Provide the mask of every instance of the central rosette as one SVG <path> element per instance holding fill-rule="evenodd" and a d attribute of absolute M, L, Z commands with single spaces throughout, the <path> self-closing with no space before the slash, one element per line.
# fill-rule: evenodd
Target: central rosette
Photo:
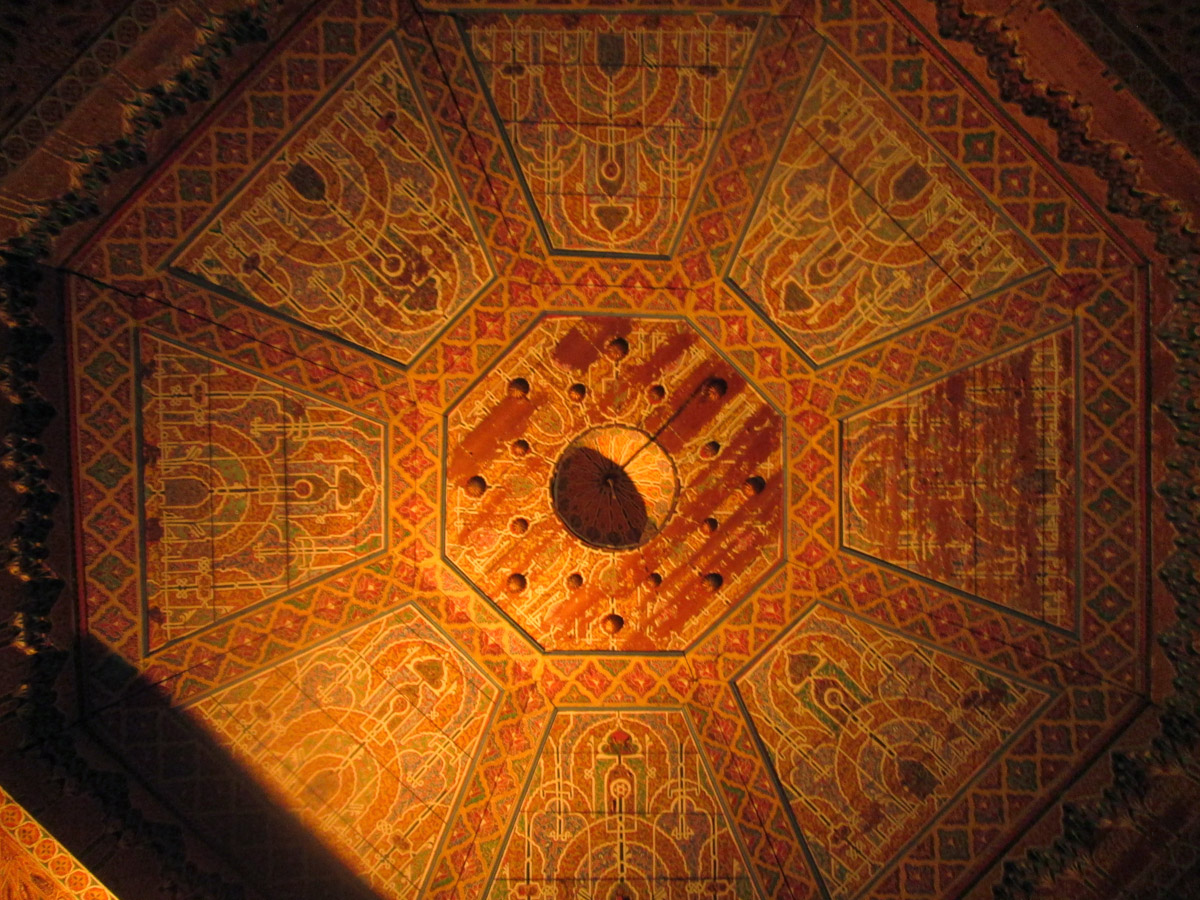
<path fill-rule="evenodd" d="M 653 437 L 640 429 L 624 425 L 608 425 L 590 429 L 572 441 L 558 459 L 551 483 L 553 509 L 570 532 L 590 546 L 616 551 L 633 549 L 646 543 L 662 531 L 674 510 L 679 490 L 678 474 L 673 460 Z"/>

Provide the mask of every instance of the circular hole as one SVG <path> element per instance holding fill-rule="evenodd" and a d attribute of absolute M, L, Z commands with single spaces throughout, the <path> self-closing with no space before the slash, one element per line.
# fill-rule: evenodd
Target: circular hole
<path fill-rule="evenodd" d="M 522 535 L 528 530 L 529 524 L 527 519 L 522 517 L 518 517 L 513 519 L 510 525 L 510 530 L 517 535 Z"/>
<path fill-rule="evenodd" d="M 517 439 L 512 442 L 511 447 L 512 454 L 517 457 L 525 457 L 530 451 L 530 444 L 525 439 Z"/>
<path fill-rule="evenodd" d="M 576 401 L 580 401 L 583 400 L 587 393 L 587 387 L 581 383 L 575 383 L 568 388 L 568 393 L 571 398 Z"/>
<path fill-rule="evenodd" d="M 509 396 L 514 397 L 523 398 L 528 396 L 530 389 L 530 385 L 527 379 L 520 376 L 509 381 L 508 388 Z"/>
<path fill-rule="evenodd" d="M 709 573 L 704 576 L 704 582 L 709 589 L 715 592 L 719 590 L 723 584 L 723 579 L 721 575 L 717 573 Z"/>
<path fill-rule="evenodd" d="M 709 441 L 703 445 L 700 451 L 701 457 L 705 459 L 712 459 L 716 457 L 720 451 L 721 447 L 720 443 L 716 441 Z"/>
<path fill-rule="evenodd" d="M 625 358 L 629 352 L 629 343 L 625 338 L 618 336 L 613 338 L 606 344 L 605 353 L 609 358 L 615 361 Z"/>
<path fill-rule="evenodd" d="M 647 586 L 653 589 L 659 587 L 663 580 L 662 576 L 657 572 L 652 572 L 646 576 L 645 582 Z"/>
<path fill-rule="evenodd" d="M 704 531 L 710 534 L 715 533 L 719 526 L 718 520 L 714 517 L 708 517 L 703 520 L 702 527 Z"/>
<path fill-rule="evenodd" d="M 524 574 L 520 573 L 513 573 L 508 578 L 506 584 L 506 588 L 509 593 L 518 593 L 524 590 L 527 585 L 527 580 Z"/>
<path fill-rule="evenodd" d="M 755 475 L 746 479 L 743 486 L 743 493 L 748 497 L 752 497 L 762 492 L 765 488 L 765 480 L 759 476 Z"/>
<path fill-rule="evenodd" d="M 582 587 L 583 583 L 583 578 L 581 574 L 577 573 L 572 573 L 567 577 L 566 582 L 568 587 L 573 590 Z"/>
<path fill-rule="evenodd" d="M 465 488 L 466 492 L 469 496 L 477 498 L 482 496 L 488 488 L 488 484 L 482 476 L 477 475 L 471 477 L 466 483 Z"/>
<path fill-rule="evenodd" d="M 725 396 L 728 389 L 728 384 L 724 379 L 714 376 L 707 379 L 701 393 L 704 400 L 715 400 Z"/>
<path fill-rule="evenodd" d="M 660 384 L 654 384 L 648 391 L 651 400 L 655 402 L 660 402 L 665 398 L 666 392 L 664 387 Z"/>
<path fill-rule="evenodd" d="M 615 613 L 609 613 L 600 620 L 601 629 L 606 633 L 610 635 L 614 635 L 622 629 L 624 624 L 624 618 Z"/>
<path fill-rule="evenodd" d="M 673 461 L 654 439 L 641 430 L 622 425 L 607 425 L 587 430 L 569 444 L 557 461 L 551 478 L 550 491 L 552 507 L 565 528 L 587 545 L 610 550 L 625 550 L 645 544 L 659 534 L 673 513 L 679 489 L 678 477 Z M 627 462 L 636 459 L 635 466 Z"/>

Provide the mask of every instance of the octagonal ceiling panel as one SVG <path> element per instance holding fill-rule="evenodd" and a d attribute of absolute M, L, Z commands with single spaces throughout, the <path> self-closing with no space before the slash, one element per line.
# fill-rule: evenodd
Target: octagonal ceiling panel
<path fill-rule="evenodd" d="M 319 102 L 299 131 L 282 143 L 242 189 L 225 197 L 199 232 L 179 250 L 171 262 L 177 268 L 390 359 L 406 363 L 495 276 L 491 258 L 481 241 L 457 180 L 411 80 L 399 46 L 390 38 L 364 59 L 348 78 Z M 282 124 L 282 111 L 258 102 L 251 113 L 265 124 Z M 289 80 L 304 81 L 306 68 L 289 69 Z M 192 195 L 201 187 L 192 184 L 183 191 Z M 235 153 L 237 144 L 226 144 L 221 149 Z"/>
<path fill-rule="evenodd" d="M 598 898 L 703 896 L 728 900 L 755 897 L 755 889 L 726 812 L 682 711 L 607 711 L 570 709 L 557 712 L 515 818 L 489 898 L 590 896 Z"/>
<path fill-rule="evenodd" d="M 412 896 L 422 888 L 500 694 L 494 684 L 420 614 L 408 607 L 364 625 L 237 684 L 212 693 L 189 707 L 190 713 L 291 812 L 332 848 L 350 869 L 386 897 Z M 239 857 L 247 848 L 228 847 Z"/>
<path fill-rule="evenodd" d="M 782 551 L 783 423 L 778 411 L 688 323 L 670 319 L 565 316 L 543 319 L 472 388 L 448 415 L 445 546 L 447 557 L 545 650 L 683 650 L 733 606 L 776 564 Z"/>
<path fill-rule="evenodd" d="M 481 78 L 480 24 L 572 23 L 581 85 L 628 84 L 630 104 L 655 77 L 696 88 L 733 75 L 700 68 L 633 75 L 631 48 L 654 28 L 694 23 L 693 49 L 742 20 L 708 14 L 450 15 L 374 1 L 315 8 L 84 249 L 69 294 L 85 697 L 90 727 L 200 834 L 219 836 L 255 891 L 269 897 L 345 897 L 321 841 L 381 896 L 523 894 L 522 861 L 565 879 L 573 836 L 547 832 L 547 790 L 609 790 L 595 777 L 615 718 L 655 773 L 663 752 L 688 766 L 688 803 L 729 814 L 715 842 L 720 863 L 744 858 L 754 880 L 722 869 L 722 885 L 797 900 L 830 892 L 946 899 L 989 886 L 1031 818 L 1057 822 L 1059 796 L 1117 737 L 1145 696 L 1149 566 L 1145 470 L 1147 281 L 1135 250 L 1076 187 L 898 7 L 848 0 L 751 26 L 736 94 L 699 167 L 677 169 L 681 188 L 628 234 L 604 231 L 588 208 L 566 209 L 575 181 L 547 181 L 543 207 L 527 202 L 516 133 L 495 116 L 497 84 L 541 83 L 530 58 Z M 270 260 L 239 276 L 234 254 L 220 264 L 254 296 L 163 268 L 175 248 L 232 247 L 210 224 L 250 237 L 270 223 L 240 197 L 324 196 L 329 216 L 347 211 L 330 197 L 405 199 L 410 180 L 332 179 L 331 158 L 369 173 L 426 136 L 428 153 L 404 172 L 464 186 L 461 217 L 475 216 L 499 278 L 427 332 L 348 331 L 273 300 Z M 271 468 L 249 452 L 212 455 L 214 471 L 169 489 L 163 470 L 222 431 L 239 448 L 265 425 L 286 435 L 284 456 L 325 440 L 322 480 L 353 495 L 357 482 L 332 475 L 344 450 L 376 446 L 386 549 L 328 569 L 275 571 L 261 600 L 144 640 L 144 586 L 158 587 L 155 510 L 167 502 L 176 526 L 197 485 L 239 484 L 225 499 L 267 507 Z M 491 722 L 488 704 L 463 707 L 484 732 L 468 774 L 426 721 L 385 712 L 433 690 L 438 673 L 418 651 L 391 698 L 361 688 L 402 637 L 367 641 L 363 621 L 391 621 L 399 606 L 430 620 L 427 649 L 447 666 L 458 650 L 503 685 Z M 390 763 L 352 723 L 383 708 L 378 736 L 412 735 L 442 770 L 429 815 L 372 806 Z M 810 329 L 746 278 L 791 278 L 843 317 Z M 798 778 L 792 727 L 831 761 L 810 793 L 779 790 L 771 773 Z M 161 351 L 204 388 L 160 386 L 149 356 Z M 582 829 L 600 857 L 619 844 L 624 821 L 605 812 L 607 827 Z M 662 858 L 707 852 L 681 824 L 661 840 Z M 247 545 L 213 559 L 266 569 L 281 560 Z M 371 528 L 352 527 L 320 547 L 347 560 Z M 841 265 L 812 248 L 847 239 L 866 250 Z M 605 144 L 573 137 L 559 148 L 582 166 Z M 301 716 L 313 738 L 289 732 L 275 706 Z M 215 723 L 228 705 L 214 745 L 196 737 L 195 721 Z M 424 240 L 429 221 L 396 220 L 408 241 Z M 670 128 L 623 144 L 637 160 Z M 890 307 L 863 285 L 897 288 L 912 288 Z M 388 274 L 346 255 L 364 285 Z M 582 722 L 546 738 L 548 722 L 571 711 Z M 578 222 L 598 244 L 564 251 Z M 702 758 L 693 764 L 681 724 L 695 726 Z M 809 628 L 838 634 L 815 650 L 803 649 Z M 996 550 L 955 562 L 941 546 Z M 403 315 L 414 292 L 378 293 Z M 849 278 L 843 294 L 821 281 L 833 270 Z M 230 789 L 231 753 L 248 777 Z M 331 217 L 330 247 L 351 251 Z M 278 517 L 263 514 L 258 533 L 279 532 Z M 334 674 L 310 689 L 308 665 Z M 799 702 L 821 677 L 820 704 Z M 141 554 L 143 498 L 151 553 Z M 292 403 L 321 414 L 311 429 Z M 645 821 L 624 834 L 661 834 Z"/>
<path fill-rule="evenodd" d="M 987 198 L 855 67 L 830 47 L 820 58 L 735 254 L 728 279 L 808 360 L 819 366 L 1045 267 L 1047 261 Z M 919 80 L 920 67 L 899 68 Z"/>
<path fill-rule="evenodd" d="M 150 652 L 243 609 L 269 600 L 384 550 L 386 543 L 386 424 L 144 332 L 139 342 L 140 424 L 143 552 L 146 566 L 144 639 Z"/>
<path fill-rule="evenodd" d="M 930 825 L 996 752 L 1014 740 L 1052 694 L 1047 690 L 820 605 L 806 614 L 736 682 L 751 721 L 766 748 L 793 815 L 814 856 L 831 897 L 857 897 L 888 865 L 892 857 Z"/>
<path fill-rule="evenodd" d="M 1069 328 L 947 376 L 908 394 L 842 420 L 842 538 L 844 546 L 1065 629 L 1075 625 L 1077 553 L 1075 331 Z"/>
<path fill-rule="evenodd" d="M 468 19 L 470 45 L 497 114 L 504 127 L 545 240 L 554 252 L 666 255 L 672 251 L 750 55 L 760 19 L 754 16 L 702 15 L 495 14 Z"/>

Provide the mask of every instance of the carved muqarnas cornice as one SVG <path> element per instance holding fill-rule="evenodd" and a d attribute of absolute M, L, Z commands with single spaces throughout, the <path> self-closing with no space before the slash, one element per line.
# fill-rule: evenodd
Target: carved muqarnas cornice
<path fill-rule="evenodd" d="M 1168 478 L 1157 486 L 1177 535 L 1176 550 L 1158 572 L 1177 602 L 1177 623 L 1157 639 L 1176 669 L 1175 690 L 1159 714 L 1159 733 L 1142 752 L 1111 754 L 1112 780 L 1098 800 L 1085 807 L 1063 803 L 1061 834 L 1050 845 L 1029 850 L 1019 859 L 1005 861 L 1001 881 L 992 889 L 997 900 L 1024 898 L 1073 869 L 1080 868 L 1119 821 L 1150 815 L 1157 782 L 1195 763 L 1194 754 L 1200 740 L 1200 576 L 1200 517 L 1194 500 L 1200 478 L 1200 402 L 1196 402 L 1200 363 L 1200 237 L 1190 230 L 1179 203 L 1140 188 L 1140 164 L 1128 148 L 1090 135 L 1090 112 L 1066 90 L 1029 78 L 1013 32 L 998 17 L 968 13 L 957 0 L 934 0 L 940 37 L 969 44 L 984 60 L 1004 102 L 1017 104 L 1026 115 L 1045 119 L 1057 134 L 1059 160 L 1089 168 L 1107 184 L 1107 210 L 1144 224 L 1154 237 L 1154 248 L 1168 260 L 1168 275 L 1175 290 L 1175 307 L 1157 336 L 1176 357 L 1175 381 L 1161 407 L 1177 428 L 1175 449 L 1167 461 Z"/>
<path fill-rule="evenodd" d="M 128 107 L 123 136 L 83 153 L 73 161 L 79 170 L 73 189 L 29 214 L 20 235 L 0 247 L 0 318 L 7 330 L 4 358 L 0 363 L 0 386 L 9 405 L 0 461 L 19 500 L 17 515 L 4 550 L 4 567 L 21 586 L 13 602 L 15 611 L 0 640 L 23 651 L 29 660 L 22 684 L 0 709 L 19 724 L 21 742 L 29 756 L 55 773 L 45 790 L 90 798 L 99 806 L 108 832 L 106 843 L 150 853 L 159 863 L 163 895 L 239 898 L 244 889 L 188 862 L 181 828 L 149 819 L 131 798 L 131 785 L 123 774 L 95 769 L 76 749 L 57 701 L 55 685 L 70 654 L 51 639 L 51 612 L 63 597 L 64 580 L 50 563 L 49 541 L 60 499 L 50 482 L 51 472 L 45 461 L 44 432 L 58 412 L 40 391 L 41 363 L 53 337 L 34 312 L 48 274 L 45 265 L 60 234 L 72 225 L 101 216 L 109 184 L 121 175 L 143 169 L 150 160 L 152 137 L 171 121 L 196 111 L 225 85 L 238 47 L 268 41 L 280 3 L 260 0 L 206 21 L 201 43 L 172 78 L 140 95 Z"/>
<path fill-rule="evenodd" d="M 27 228 L 0 253 L 0 310 L 10 336 L 0 378 L 12 411 L 2 459 L 21 501 L 4 564 L 22 583 L 14 625 L 0 638 L 25 649 L 30 663 L 17 713 L 28 746 L 60 774 L 60 786 L 94 797 L 120 837 L 153 852 L 161 864 L 164 881 L 190 894 L 236 896 L 241 889 L 198 869 L 184 858 L 180 829 L 151 821 L 133 804 L 125 777 L 92 769 L 68 739 L 52 687 L 67 657 L 50 639 L 50 611 L 61 598 L 63 581 L 46 561 L 58 498 L 50 486 L 41 436 L 56 412 L 39 390 L 39 364 L 51 338 L 34 313 L 42 270 L 59 234 L 74 223 L 99 216 L 106 186 L 116 175 L 145 167 L 150 137 L 167 123 L 213 95 L 228 58 L 238 46 L 266 40 L 272 5 L 261 2 L 213 21 L 207 41 L 175 78 L 147 92 L 131 110 L 124 137 L 80 156 L 78 186 L 31 215 Z M 1195 647 L 1200 621 L 1200 524 L 1193 501 L 1200 464 L 1200 405 L 1195 400 L 1200 354 L 1200 317 L 1197 310 L 1200 246 L 1175 203 L 1139 188 L 1138 162 L 1125 147 L 1090 136 L 1087 111 L 1065 91 L 1028 78 L 1011 32 L 995 17 L 968 14 L 955 0 L 934 0 L 942 38 L 966 43 L 984 58 L 1003 100 L 1047 121 L 1057 133 L 1060 160 L 1092 169 L 1108 186 L 1109 210 L 1142 223 L 1154 234 L 1156 249 L 1166 257 L 1179 303 L 1158 336 L 1178 360 L 1175 383 L 1162 408 L 1178 428 L 1178 445 L 1168 464 L 1170 477 L 1158 487 L 1179 534 L 1178 549 L 1159 572 L 1178 602 L 1179 623 L 1158 639 L 1177 670 L 1177 691 L 1160 716 L 1160 734 L 1139 754 L 1112 754 L 1113 779 L 1097 802 L 1086 807 L 1062 805 L 1063 832 L 1053 843 L 1007 863 L 995 894 L 1002 899 L 1030 896 L 1040 883 L 1058 877 L 1100 843 L 1114 819 L 1133 816 L 1163 771 L 1189 761 L 1200 735 L 1200 666 Z"/>

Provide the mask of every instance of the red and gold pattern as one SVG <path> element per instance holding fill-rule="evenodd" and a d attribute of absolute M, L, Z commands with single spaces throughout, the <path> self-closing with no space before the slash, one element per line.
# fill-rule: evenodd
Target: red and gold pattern
<path fill-rule="evenodd" d="M 760 19 L 710 15 L 527 15 L 474 17 L 467 24 L 472 50 L 505 130 L 549 247 L 556 251 L 659 255 L 671 252 L 744 70 Z"/>
<path fill-rule="evenodd" d="M 874 898 L 955 897 L 997 865 L 998 856 L 1121 727 L 1144 689 L 1146 577 L 1144 262 L 1062 172 L 922 32 L 871 0 L 829 0 L 800 16 L 761 17 L 726 115 L 673 218 L 585 253 L 550 253 L 539 233 L 550 214 L 528 201 L 508 127 L 477 43 L 479 23 L 551 22 L 559 15 L 467 16 L 464 32 L 442 14 L 397 16 L 390 4 L 332 3 L 297 31 L 100 233 L 77 267 L 110 288 L 73 280 L 70 301 L 82 579 L 88 634 L 100 650 L 87 660 L 86 690 L 113 742 L 196 822 L 237 822 L 240 803 L 197 774 L 172 768 L 163 723 L 179 705 L 213 703 L 250 684 L 300 701 L 283 672 L 362 627 L 398 614 L 433 623 L 443 658 L 469 659 L 496 681 L 495 715 L 478 736 L 478 752 L 450 778 L 459 802 L 423 817 L 411 857 L 378 846 L 393 838 L 381 823 L 362 847 L 347 821 L 322 817 L 284 768 L 262 775 L 285 807 L 301 813 L 385 894 L 474 899 L 505 890 L 522 804 L 545 801 L 530 784 L 551 758 L 547 733 L 568 715 L 613 720 L 612 707 L 661 710 L 653 738 L 700 749 L 707 807 L 725 814 L 754 893 L 794 900 L 850 891 L 831 874 L 849 835 L 836 825 L 869 821 L 877 799 L 856 787 L 887 771 L 859 753 L 823 799 L 842 821 L 806 829 L 771 738 L 816 725 L 787 689 L 750 711 L 751 678 L 817 621 L 844 620 L 853 639 L 826 643 L 827 662 L 875 698 L 866 706 L 899 708 L 879 669 L 860 671 L 870 658 L 923 660 L 925 684 L 945 699 L 937 713 L 911 715 L 922 741 L 951 743 L 957 753 L 944 771 L 919 757 L 939 786 L 879 827 L 889 842 L 852 876 Z M 506 528 L 512 509 L 465 527 L 463 477 L 495 465 L 482 501 L 501 499 L 512 461 L 504 407 L 511 378 L 528 377 L 531 397 L 552 384 L 555 440 L 565 444 L 597 424 L 568 393 L 579 381 L 593 404 L 608 391 L 641 398 L 648 387 L 600 354 L 584 378 L 534 354 L 544 380 L 506 368 L 557 323 L 681 329 L 728 372 L 729 394 L 769 400 L 781 412 L 780 457 L 766 486 L 785 507 L 761 534 L 788 562 L 750 592 L 664 655 L 626 653 L 600 642 L 544 654 L 479 589 L 510 605 L 507 564 L 461 578 L 463 550 Z M 145 655 L 138 499 L 146 488 L 138 443 L 137 336 L 150 337 L 322 409 L 348 409 L 356 422 L 383 422 L 384 552 L 227 615 Z M 256 160 L 290 160 L 339 93 L 392 45 L 447 177 L 462 186 L 462 215 L 473 221 L 500 278 L 403 358 L 320 324 L 297 325 L 298 314 L 184 284 L 161 269 L 203 223 L 231 212 Z M 818 152 L 800 142 L 792 114 L 820 101 L 854 100 L 853 137 L 821 137 L 876 187 L 860 192 L 822 150 L 808 168 L 856 199 L 838 220 L 812 218 L 817 231 L 869 219 L 868 198 L 925 236 L 887 244 L 854 271 L 886 285 L 920 275 L 942 289 L 916 291 L 877 325 L 879 298 L 866 292 L 829 331 L 794 333 L 736 268 L 771 242 L 756 228 L 787 199 L 780 162 Z M 943 497 L 972 479 L 980 489 L 1005 472 L 1032 473 L 1078 521 L 979 531 L 966 504 L 910 522 L 948 540 L 987 539 L 1000 558 L 1026 559 L 1035 541 L 1056 559 L 1023 575 L 977 570 L 973 588 L 936 560 L 908 557 L 852 511 L 885 470 L 929 478 L 926 497 Z M 972 378 L 1001 373 L 1042 403 L 1040 426 L 1009 398 L 976 399 L 987 423 L 923 446 L 920 460 L 853 450 L 838 435 L 893 430 Z M 945 719 L 959 695 L 950 686 L 986 676 L 1009 692 L 996 709 L 1019 735 L 960 740 Z M 365 770 L 321 776 L 322 749 L 297 740 L 288 761 L 317 792 L 359 803 Z M 172 705 L 150 723 L 139 718 L 128 690 L 132 668 Z M 554 453 L 528 437 L 540 473 L 532 489 L 548 516 Z M 506 455 L 463 457 L 476 425 L 461 418 L 472 407 L 495 420 L 478 438 Z M 577 21 L 592 49 L 626 17 L 607 12 Z M 554 778 L 586 792 L 595 785 L 593 769 L 580 766 Z M 953 727 L 985 729 L 974 705 Z M 339 754 L 343 731 L 313 732 Z M 349 722 L 339 699 L 313 701 Z M 583 544 L 566 535 L 567 557 L 583 558 Z M 1035 346 L 1050 366 L 1022 362 Z M 559 583 L 576 570 L 555 557 Z M 733 445 L 738 416 L 718 443 Z M 1019 444 L 1034 457 L 1009 458 Z"/>
<path fill-rule="evenodd" d="M 4 789 L 0 787 L 0 900 L 118 900 L 57 840 L 50 834 Z"/>
<path fill-rule="evenodd" d="M 590 896 L 604 898 L 702 896 L 727 900 L 754 896 L 754 888 L 708 768 L 680 711 L 560 711 L 556 714 L 503 853 L 490 896 L 499 898 Z"/>
<path fill-rule="evenodd" d="M 445 545 L 447 557 L 545 649 L 683 650 L 730 609 L 779 561 L 782 550 L 783 456 L 781 416 L 690 324 L 668 319 L 557 316 L 543 320 L 452 408 L 448 421 Z M 603 486 L 559 482 L 581 451 L 613 467 L 636 495 L 624 513 L 624 526 L 646 536 L 619 546 L 620 523 L 609 529 L 595 509 Z M 608 458 L 579 441 L 617 425 L 623 440 L 603 442 Z M 605 617 L 614 613 L 624 621 L 616 633 L 605 632 Z M 639 471 L 641 460 L 661 460 L 662 471 Z M 597 526 L 592 540 L 576 522 L 578 516 Z M 473 478 L 490 486 L 478 497 L 470 491 Z M 552 497 L 552 480 L 561 493 Z"/>
<path fill-rule="evenodd" d="M 842 538 L 844 546 L 1068 630 L 1075 624 L 1077 515 L 1075 499 L 1076 335 L 1068 327 L 1031 344 L 945 377 L 923 388 L 843 420 L 841 459 L 843 474 Z"/>
<path fill-rule="evenodd" d="M 330 844 L 346 863 L 385 896 L 405 896 L 422 887 L 497 700 L 498 688 L 421 615 L 408 607 L 345 633 L 334 640 L 234 686 L 213 693 L 187 709 L 287 808 Z"/>
<path fill-rule="evenodd" d="M 323 98 L 314 116 L 264 166 L 242 191 L 225 200 L 200 233 L 172 260 L 175 267 L 387 357 L 406 363 L 492 279 L 494 273 L 436 137 L 429 126 L 396 43 L 388 39 L 353 72 L 348 81 Z"/>
<path fill-rule="evenodd" d="M 820 605 L 802 617 L 784 637 L 736 681 L 751 720 L 767 748 L 791 808 L 834 898 L 859 897 L 877 875 L 888 869 L 888 861 L 938 815 L 995 750 L 1016 739 L 1050 693 Z"/>
<path fill-rule="evenodd" d="M 234 613 L 374 555 L 385 548 L 385 423 L 300 393 L 143 332 L 140 336 L 139 382 L 141 393 L 142 510 L 146 577 L 146 637 L 150 651 Z"/>
<path fill-rule="evenodd" d="M 883 99 L 865 77 L 830 48 L 823 53 L 736 256 L 729 278 L 800 351 L 817 366 L 1044 267 L 1039 253 L 945 160 L 944 155 Z"/>

